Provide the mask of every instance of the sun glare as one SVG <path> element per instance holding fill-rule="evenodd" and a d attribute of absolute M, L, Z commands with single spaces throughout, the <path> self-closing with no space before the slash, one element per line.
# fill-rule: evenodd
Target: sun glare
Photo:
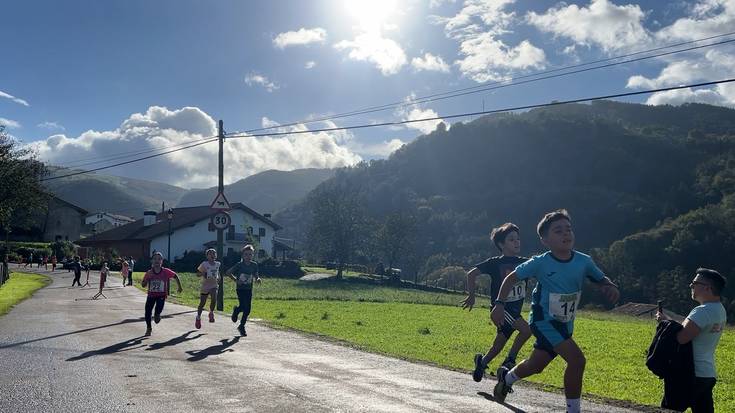
<path fill-rule="evenodd" d="M 396 11 L 397 7 L 397 0 L 345 0 L 343 3 L 349 15 L 356 20 L 362 28 L 369 31 L 374 30 L 379 30 Z"/>

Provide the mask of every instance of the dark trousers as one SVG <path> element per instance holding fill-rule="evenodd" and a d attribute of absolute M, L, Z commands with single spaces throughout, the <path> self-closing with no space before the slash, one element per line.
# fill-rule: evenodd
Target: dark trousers
<path fill-rule="evenodd" d="M 237 289 L 236 291 L 238 296 L 239 304 L 234 310 L 236 318 L 239 313 L 244 313 L 239 325 L 244 325 L 251 311 L 252 295 L 252 289 Z"/>
<path fill-rule="evenodd" d="M 80 287 L 81 285 L 80 279 L 81 275 L 81 271 L 79 274 L 75 273 L 72 285 L 73 286 L 74 286 L 76 282 Z"/>
<path fill-rule="evenodd" d="M 132 277 L 133 272 L 131 269 L 128 273 L 127 279 L 128 281 L 127 285 L 130 286 L 132 286 L 133 281 L 133 275 Z"/>
<path fill-rule="evenodd" d="M 153 297 L 149 296 L 146 301 L 145 308 L 145 319 L 147 327 L 151 328 L 152 313 L 155 305 L 155 314 L 160 315 L 163 309 L 165 302 L 165 297 Z"/>
<path fill-rule="evenodd" d="M 713 389 L 716 383 L 716 379 L 711 377 L 695 377 L 694 395 L 692 409 L 692 413 L 714 413 L 713 393 Z"/>

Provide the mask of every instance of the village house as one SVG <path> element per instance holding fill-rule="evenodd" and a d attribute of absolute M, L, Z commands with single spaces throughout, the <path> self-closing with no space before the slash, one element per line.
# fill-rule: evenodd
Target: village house
<path fill-rule="evenodd" d="M 91 232 L 99 233 L 124 225 L 134 222 L 134 218 L 129 217 L 122 215 L 114 214 L 107 212 L 96 212 L 85 216 L 85 225 L 88 229 L 87 233 L 93 233 Z"/>
<path fill-rule="evenodd" d="M 120 256 L 147 257 L 154 251 L 160 251 L 164 257 L 168 257 L 169 230 L 170 229 L 171 260 L 182 257 L 186 251 L 201 251 L 216 243 L 217 233 L 211 222 L 211 217 L 217 212 L 208 206 L 175 208 L 167 212 L 146 211 L 142 219 L 79 240 L 74 243 L 84 247 L 90 247 L 100 249 L 115 249 Z M 280 244 L 274 241 L 275 232 L 282 228 L 270 220 L 270 215 L 262 215 L 240 203 L 233 203 L 230 211 L 231 225 L 224 232 L 224 255 L 239 254 L 241 249 L 251 238 L 257 246 L 257 257 L 261 259 L 267 255 L 276 256 Z"/>
<path fill-rule="evenodd" d="M 88 213 L 88 211 L 69 202 L 55 196 L 51 196 L 48 202 L 48 206 L 46 214 L 43 218 L 43 242 L 68 241 L 72 241 L 78 239 L 82 232 L 84 218 Z"/>

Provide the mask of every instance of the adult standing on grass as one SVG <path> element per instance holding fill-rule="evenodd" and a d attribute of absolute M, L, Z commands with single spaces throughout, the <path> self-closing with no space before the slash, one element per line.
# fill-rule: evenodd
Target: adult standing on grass
<path fill-rule="evenodd" d="M 575 315 L 580 299 L 584 279 L 588 278 L 595 283 L 610 302 L 616 303 L 620 293 L 610 279 L 606 277 L 589 256 L 574 250 L 575 239 L 570 217 L 566 210 L 558 210 L 546 214 L 538 224 L 537 230 L 542 242 L 550 251 L 534 257 L 519 266 L 504 279 L 491 315 L 493 322 L 500 327 L 504 320 L 504 305 L 517 281 L 534 277 L 538 282 L 532 293 L 532 303 L 529 323 L 536 340 L 530 357 L 511 369 L 501 367 L 494 393 L 495 399 L 502 403 L 516 381 L 541 372 L 559 354 L 567 363 L 564 376 L 567 413 L 579 413 L 584 370 L 586 362 L 584 354 L 572 337 Z"/>
<path fill-rule="evenodd" d="M 197 315 L 195 321 L 195 326 L 197 329 L 201 328 L 201 314 L 206 303 L 208 297 L 211 297 L 209 316 L 209 322 L 214 324 L 215 320 L 214 313 L 215 301 L 217 294 L 221 263 L 216 261 L 217 253 L 215 249 L 210 248 L 205 252 L 207 259 L 200 264 L 197 269 L 198 275 L 202 278 L 200 292 L 200 302 L 197 311 Z"/>
<path fill-rule="evenodd" d="M 468 297 L 462 302 L 462 307 L 471 311 L 475 303 L 475 288 L 477 275 L 488 274 L 491 278 L 490 292 L 491 296 L 491 309 L 495 302 L 503 279 L 528 258 L 520 257 L 520 242 L 519 229 L 514 223 L 506 223 L 493 229 L 490 235 L 492 241 L 496 248 L 501 252 L 500 256 L 492 257 L 474 266 L 467 274 Z M 514 331 L 518 332 L 508 355 L 502 364 L 510 369 L 515 366 L 517 354 L 531 335 L 530 327 L 521 316 L 521 312 L 526 294 L 527 281 L 523 280 L 518 282 L 512 289 L 510 294 L 505 303 L 503 324 L 498 327 L 495 339 L 491 347 L 484 356 L 478 353 L 474 358 L 475 368 L 473 374 L 474 381 L 480 382 L 488 365 L 502 350 Z"/>
<path fill-rule="evenodd" d="M 157 325 L 160 321 L 162 312 L 169 290 L 169 282 L 171 278 L 175 279 L 178 285 L 178 293 L 182 293 L 182 285 L 176 273 L 169 269 L 162 267 L 163 257 L 160 252 L 155 251 L 151 258 L 151 264 L 152 268 L 145 274 L 141 285 L 148 288 L 148 293 L 145 305 L 145 319 L 147 328 L 144 336 L 150 336 L 152 332 L 151 318 Z"/>
<path fill-rule="evenodd" d="M 701 304 L 690 311 L 677 335 L 676 339 L 679 344 L 692 343 L 695 379 L 692 397 L 692 413 L 705 413 L 714 412 L 713 391 L 717 376 L 715 367 L 714 354 L 725 326 L 726 320 L 726 311 L 721 301 L 721 294 L 725 287 L 726 281 L 725 277 L 715 270 L 704 268 L 696 269 L 694 280 L 689 285 L 692 299 Z M 657 312 L 656 317 L 657 321 L 670 320 L 670 318 L 661 312 Z"/>
<path fill-rule="evenodd" d="M 232 267 L 224 274 L 236 282 L 236 291 L 239 304 L 234 307 L 231 318 L 233 322 L 237 322 L 239 313 L 243 313 L 238 329 L 242 337 L 247 335 L 245 328 L 245 324 L 250 313 L 252 300 L 253 288 L 253 282 L 261 283 L 257 262 L 253 261 L 254 247 L 249 244 L 242 247 L 241 254 L 242 259 Z"/>

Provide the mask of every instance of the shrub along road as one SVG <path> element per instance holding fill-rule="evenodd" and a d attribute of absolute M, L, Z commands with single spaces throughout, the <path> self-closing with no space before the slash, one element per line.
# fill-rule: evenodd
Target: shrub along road
<path fill-rule="evenodd" d="M 0 318 L 0 412 L 67 411 L 121 411 L 144 412 L 215 411 L 338 411 L 503 412 L 512 411 L 545 412 L 563 410 L 563 396 L 527 388 L 519 389 L 509 405 L 496 404 L 491 398 L 493 379 L 474 384 L 469 375 L 355 350 L 348 347 L 292 332 L 272 329 L 257 323 L 249 323 L 247 338 L 238 336 L 228 316 L 218 315 L 214 325 L 205 321 L 202 330 L 193 329 L 193 308 L 167 303 L 161 323 L 155 326 L 151 337 L 141 337 L 146 328 L 142 318 L 145 295 L 135 288 L 114 286 L 104 291 L 108 299 L 91 300 L 97 288 L 70 288 L 71 273 L 58 272 L 51 275 L 53 282 Z M 584 411 L 624 412 L 631 410 L 585 402 Z M 93 274 L 91 284 L 96 286 L 97 278 Z"/>

